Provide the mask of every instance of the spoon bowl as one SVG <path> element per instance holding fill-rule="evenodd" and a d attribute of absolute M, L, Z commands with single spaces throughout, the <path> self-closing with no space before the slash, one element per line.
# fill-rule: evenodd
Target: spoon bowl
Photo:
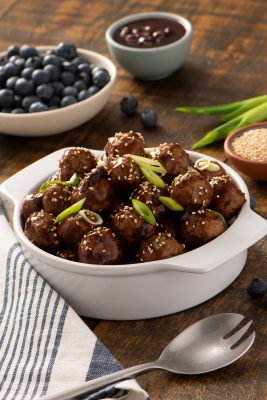
<path fill-rule="evenodd" d="M 107 386 L 126 379 L 133 378 L 150 371 L 162 369 L 171 372 L 190 375 L 206 373 L 226 366 L 232 363 L 238 359 L 249 350 L 253 343 L 255 338 L 255 331 L 248 336 L 249 329 L 252 324 L 252 320 L 248 322 L 240 328 L 240 323 L 244 320 L 244 316 L 234 313 L 223 313 L 207 317 L 195 323 L 187 328 L 174 338 L 164 350 L 156 361 L 143 364 L 125 369 L 84 383 L 71 389 L 64 390 L 54 395 L 49 395 L 42 398 L 44 400 L 76 400 L 81 399 L 80 395 L 88 395 Z"/>

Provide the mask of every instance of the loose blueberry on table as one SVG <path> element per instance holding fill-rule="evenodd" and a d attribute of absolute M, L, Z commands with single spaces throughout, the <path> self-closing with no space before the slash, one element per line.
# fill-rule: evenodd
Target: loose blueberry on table
<path fill-rule="evenodd" d="M 11 45 L 7 50 L 5 56 L 1 58 L 0 65 L 0 112 L 16 114 L 39 112 L 53 110 L 71 105 L 84 100 L 94 95 L 100 90 L 109 82 L 110 78 L 108 71 L 101 67 L 92 64 L 82 57 L 78 55 L 76 47 L 70 43 L 60 43 L 55 50 L 49 50 L 42 54 L 34 47 L 26 44 L 19 47 L 15 45 Z"/>

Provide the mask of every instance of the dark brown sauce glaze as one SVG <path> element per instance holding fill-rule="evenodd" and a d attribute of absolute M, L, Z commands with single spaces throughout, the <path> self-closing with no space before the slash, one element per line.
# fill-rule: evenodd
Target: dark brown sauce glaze
<path fill-rule="evenodd" d="M 134 21 L 124 25 L 115 31 L 114 36 L 114 40 L 121 44 L 129 47 L 142 48 L 150 48 L 163 46 L 174 42 L 178 40 L 185 35 L 186 31 L 183 25 L 174 20 L 166 18 L 148 18 Z"/>

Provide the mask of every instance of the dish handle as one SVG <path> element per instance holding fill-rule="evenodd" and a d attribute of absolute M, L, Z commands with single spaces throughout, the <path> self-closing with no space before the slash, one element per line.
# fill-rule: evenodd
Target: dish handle
<path fill-rule="evenodd" d="M 161 264 L 162 269 L 173 270 L 185 272 L 200 273 L 205 273 L 210 271 L 229 260 L 238 254 L 242 252 L 262 238 L 267 234 L 267 220 L 257 214 L 248 207 L 242 210 L 237 220 L 224 233 L 212 241 L 194 250 L 179 256 L 167 260 Z"/>
<path fill-rule="evenodd" d="M 26 194 L 30 193 L 36 190 L 35 171 L 38 171 L 38 178 L 39 182 L 46 180 L 49 176 L 53 175 L 57 167 L 58 161 L 61 157 L 65 149 L 61 149 L 54 152 L 33 163 L 25 168 L 21 170 L 9 178 L 0 185 L 0 197 L 3 197 L 6 201 L 11 201 L 14 205 L 19 203 L 22 201 Z"/>

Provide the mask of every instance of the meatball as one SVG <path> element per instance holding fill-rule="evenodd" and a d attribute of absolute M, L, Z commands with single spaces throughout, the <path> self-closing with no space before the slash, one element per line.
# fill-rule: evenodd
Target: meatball
<path fill-rule="evenodd" d="M 98 227 L 86 234 L 83 238 L 79 246 L 78 253 L 78 257 L 80 262 L 92 264 L 100 264 L 104 265 L 109 264 L 115 264 L 121 261 L 122 256 L 122 252 L 120 244 L 115 235 L 109 228 L 103 227 Z"/>
<path fill-rule="evenodd" d="M 138 186 L 131 195 L 131 198 L 139 200 L 146 204 L 151 210 L 153 213 L 156 219 L 160 218 L 164 215 L 165 211 L 165 207 L 159 200 L 159 196 L 164 195 L 166 195 L 166 191 L 159 188 L 147 181 L 145 181 Z"/>
<path fill-rule="evenodd" d="M 211 201 L 213 192 L 212 187 L 209 183 L 207 179 L 203 176 L 195 172 L 189 172 L 185 174 L 177 176 L 173 181 L 171 187 L 170 191 L 171 197 L 184 207 L 195 205 L 199 205 L 208 206 Z"/>
<path fill-rule="evenodd" d="M 170 233 L 158 233 L 157 235 L 153 235 L 144 241 L 141 246 L 137 255 L 137 259 L 141 262 L 155 261 L 172 257 L 182 254 L 184 252 L 184 248 L 183 244 L 179 243 Z"/>
<path fill-rule="evenodd" d="M 80 213 L 75 213 L 77 214 L 70 215 L 59 224 L 58 232 L 60 236 L 68 245 L 73 246 L 77 246 L 81 240 L 85 233 L 95 228 L 95 225 L 92 223 Z"/>
<path fill-rule="evenodd" d="M 160 220 L 160 224 L 159 226 L 161 231 L 165 233 L 170 233 L 175 239 L 179 241 L 181 240 L 180 235 L 180 231 L 179 227 L 181 215 L 181 213 L 176 213 L 178 212 L 172 213 L 171 212 L 164 215 L 164 217 Z"/>
<path fill-rule="evenodd" d="M 196 164 L 194 168 L 209 180 L 213 178 L 214 177 L 219 176 L 227 174 L 226 173 L 224 169 L 221 164 L 215 161 L 212 161 L 212 163 L 218 165 L 219 167 L 220 168 L 216 171 L 210 171 L 206 169 L 199 169 Z"/>
<path fill-rule="evenodd" d="M 111 224 L 111 228 L 116 234 L 121 241 L 122 245 L 126 248 L 131 249 L 139 245 L 140 241 L 156 233 L 157 229 L 156 224 L 152 225 L 145 222 L 142 217 L 137 214 L 131 206 L 125 206 L 117 212 L 111 219 L 110 224 Z"/>
<path fill-rule="evenodd" d="M 62 258 L 66 260 L 73 261 L 78 261 L 77 252 L 78 251 L 76 251 L 70 247 L 66 247 L 68 248 L 62 249 L 56 252 L 56 256 Z"/>
<path fill-rule="evenodd" d="M 59 178 L 64 181 L 69 180 L 75 172 L 81 178 L 87 173 L 91 171 L 97 165 L 97 161 L 95 156 L 91 152 L 89 149 L 81 147 L 73 147 L 75 148 L 70 148 L 65 151 L 59 162 Z"/>
<path fill-rule="evenodd" d="M 47 188 L 44 193 L 43 198 L 43 208 L 45 212 L 50 213 L 56 216 L 62 212 L 64 210 L 69 207 L 70 203 L 71 189 L 67 186 L 63 185 L 59 183 L 55 183 Z"/>
<path fill-rule="evenodd" d="M 25 197 L 23 201 L 21 212 L 22 217 L 24 222 L 25 222 L 30 215 L 35 212 L 40 211 L 43 207 L 42 201 L 43 199 L 43 193 L 37 192 L 33 192 Z"/>
<path fill-rule="evenodd" d="M 199 208 L 196 207 L 186 211 L 183 215 L 181 219 L 180 230 L 181 236 L 186 246 L 191 249 L 198 247 L 210 241 L 218 236 L 225 231 L 225 228 L 222 219 L 216 214 L 211 211 L 211 210 L 199 207 Z"/>
<path fill-rule="evenodd" d="M 71 197 L 71 204 L 73 204 L 85 197 L 86 200 L 83 207 L 96 212 L 100 212 L 111 208 L 114 200 L 114 191 L 112 186 L 107 177 L 107 173 L 103 167 L 93 169 L 90 173 L 85 176 L 78 186 L 74 188 Z"/>
<path fill-rule="evenodd" d="M 113 185 L 117 187 L 120 191 L 127 192 L 132 190 L 141 183 L 143 178 L 143 174 L 141 173 L 140 169 L 136 163 L 128 157 L 118 157 L 118 158 L 111 160 L 108 167 L 108 175 Z"/>
<path fill-rule="evenodd" d="M 140 132 L 136 132 L 131 131 L 127 133 L 116 133 L 114 137 L 109 138 L 104 148 L 105 155 L 110 159 L 116 158 L 120 156 L 120 157 L 126 154 L 133 154 L 137 155 L 144 156 L 144 150 L 145 144 L 144 139 Z"/>
<path fill-rule="evenodd" d="M 159 145 L 155 150 L 150 153 L 150 155 L 152 158 L 157 160 L 163 165 L 167 172 L 166 176 L 167 180 L 176 176 L 181 173 L 186 172 L 188 167 L 192 165 L 192 163 L 188 155 L 179 143 L 171 143 L 169 144 L 165 143 Z"/>
<path fill-rule="evenodd" d="M 224 175 L 216 177 L 211 179 L 210 183 L 213 188 L 213 195 L 212 199 L 211 206 L 214 210 L 218 211 L 227 219 L 235 215 L 240 208 L 245 202 L 245 197 L 244 193 L 240 190 L 232 179 L 231 179 L 229 175 Z"/>
<path fill-rule="evenodd" d="M 53 215 L 41 210 L 41 211 L 33 213 L 26 221 L 24 229 L 24 233 L 30 241 L 40 248 L 46 251 L 51 253 L 55 253 L 60 248 L 61 242 L 60 238 L 58 234 L 58 226 L 54 223 L 54 219 Z"/>

